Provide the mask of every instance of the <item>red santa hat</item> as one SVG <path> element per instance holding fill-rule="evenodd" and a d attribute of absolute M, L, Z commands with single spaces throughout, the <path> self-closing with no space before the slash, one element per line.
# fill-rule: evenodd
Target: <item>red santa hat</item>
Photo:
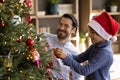
<path fill-rule="evenodd" d="M 115 42 L 117 39 L 116 35 L 119 29 L 120 25 L 120 24 L 109 15 L 110 14 L 106 12 L 102 12 L 100 15 L 92 19 L 88 24 L 91 28 L 97 32 L 101 37 L 108 41 L 111 40 L 113 41 L 111 42 Z"/>

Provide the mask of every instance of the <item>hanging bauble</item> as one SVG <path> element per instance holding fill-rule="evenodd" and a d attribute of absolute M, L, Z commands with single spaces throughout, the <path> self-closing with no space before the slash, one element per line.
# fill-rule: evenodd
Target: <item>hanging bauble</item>
<path fill-rule="evenodd" d="M 30 14 L 27 18 L 28 24 L 30 24 L 31 20 Z"/>
<path fill-rule="evenodd" d="M 49 66 L 53 66 L 54 65 L 54 61 L 50 61 L 52 62 L 49 62 Z"/>
<path fill-rule="evenodd" d="M 31 0 L 25 0 L 25 2 L 28 7 L 32 7 L 32 3 Z"/>
<path fill-rule="evenodd" d="M 22 21 L 20 16 L 16 15 L 15 14 L 12 18 L 12 20 L 11 20 L 13 25 L 16 26 L 20 24 L 21 22 Z"/>
<path fill-rule="evenodd" d="M 6 26 L 5 25 L 4 21 L 2 21 L 1 24 L 2 27 Z"/>
<path fill-rule="evenodd" d="M 50 75 L 51 69 L 50 71 L 50 66 L 48 64 L 47 69 L 47 75 Z"/>
<path fill-rule="evenodd" d="M 31 51 L 33 49 L 34 41 L 33 39 L 27 39 L 26 42 L 26 44 L 29 48 Z"/>
<path fill-rule="evenodd" d="M 49 42 L 47 40 L 46 45 L 46 47 L 49 48 L 50 46 Z"/>
<path fill-rule="evenodd" d="M 31 54 L 32 56 L 32 60 L 35 65 L 39 68 L 40 64 L 40 56 L 38 52 L 39 51 L 34 50 L 33 49 Z"/>

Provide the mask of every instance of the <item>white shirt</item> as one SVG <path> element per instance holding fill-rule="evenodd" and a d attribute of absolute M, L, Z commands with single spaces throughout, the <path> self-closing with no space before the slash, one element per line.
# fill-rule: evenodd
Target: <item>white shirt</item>
<path fill-rule="evenodd" d="M 57 35 L 52 34 L 48 33 L 44 33 L 47 37 L 47 39 L 50 45 L 49 49 L 52 50 L 52 48 L 56 47 L 60 47 L 60 48 L 64 49 L 67 54 L 75 54 L 76 55 L 81 53 L 77 50 L 77 49 L 70 41 L 65 43 L 66 44 L 61 44 L 58 39 L 57 36 Z M 51 70 L 52 73 L 55 78 L 62 78 L 64 80 L 69 80 L 69 73 L 71 69 L 70 68 L 70 67 L 63 64 L 62 60 L 57 58 L 52 54 L 53 58 L 54 58 L 55 64 L 54 63 L 55 68 L 59 69 L 57 70 Z M 72 73 L 73 77 L 72 75 L 73 80 L 81 80 L 80 77 L 81 79 L 81 75 L 72 70 Z"/>

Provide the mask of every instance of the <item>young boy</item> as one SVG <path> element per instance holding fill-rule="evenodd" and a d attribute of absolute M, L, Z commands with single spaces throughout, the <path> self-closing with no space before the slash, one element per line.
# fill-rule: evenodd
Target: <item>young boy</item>
<path fill-rule="evenodd" d="M 110 73 L 109 71 L 111 66 L 113 62 L 113 52 L 111 46 L 111 42 L 113 42 L 117 40 L 116 35 L 118 31 L 120 26 L 118 22 L 113 19 L 107 12 L 103 12 L 103 13 L 96 17 L 91 20 L 88 25 L 89 27 L 89 35 L 91 39 L 92 45 L 84 52 L 79 55 L 76 56 L 72 55 L 67 55 L 65 51 L 64 50 L 60 48 L 56 48 L 54 49 L 54 53 L 57 58 L 61 58 L 65 64 L 69 66 L 78 73 L 86 76 L 85 80 L 111 80 L 110 77 Z M 88 60 L 88 64 L 87 64 L 84 66 L 83 66 L 79 64 L 83 62 L 87 60 Z"/>

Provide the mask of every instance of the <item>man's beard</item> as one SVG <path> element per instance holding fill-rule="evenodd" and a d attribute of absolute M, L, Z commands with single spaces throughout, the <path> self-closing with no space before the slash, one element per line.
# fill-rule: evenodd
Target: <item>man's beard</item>
<path fill-rule="evenodd" d="M 67 32 L 63 30 L 57 30 L 57 35 L 58 39 L 63 40 L 69 37 L 70 34 Z M 61 32 L 62 32 L 62 33 L 61 34 Z M 63 35 L 63 33 L 64 33 L 64 34 Z"/>

